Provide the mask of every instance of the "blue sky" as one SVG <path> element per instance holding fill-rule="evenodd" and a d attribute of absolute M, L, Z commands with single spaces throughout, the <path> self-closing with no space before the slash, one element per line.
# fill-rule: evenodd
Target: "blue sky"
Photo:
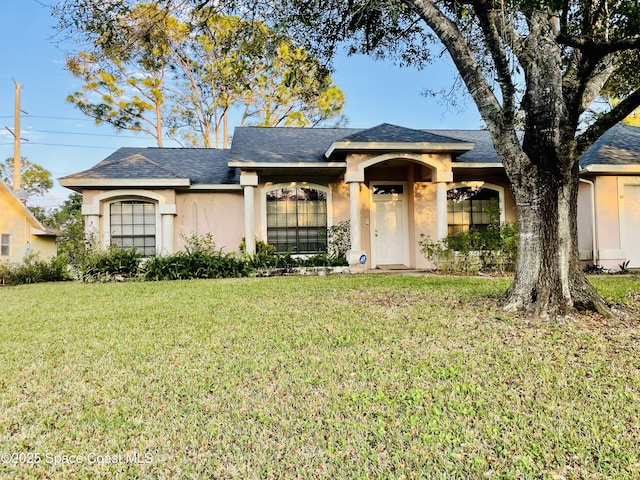
<path fill-rule="evenodd" d="M 21 137 L 29 140 L 21 142 L 21 155 L 51 171 L 56 178 L 89 168 L 121 146 L 142 147 L 155 145 L 153 139 L 133 132 L 116 133 L 110 126 L 98 126 L 65 101 L 66 97 L 80 88 L 81 84 L 64 69 L 65 50 L 70 50 L 72 45 L 56 42 L 54 23 L 48 9 L 35 0 L 2 1 L 0 9 L 0 91 L 0 160 L 13 157 L 13 138 L 5 126 L 13 129 L 14 121 L 15 90 L 14 79 L 21 84 L 21 109 L 26 113 L 21 116 Z M 451 110 L 439 98 L 427 98 L 420 93 L 427 89 L 439 90 L 450 87 L 456 72 L 451 62 L 445 59 L 421 71 L 399 68 L 389 63 L 375 61 L 366 57 L 340 57 L 335 64 L 334 82 L 345 92 L 346 102 L 344 114 L 349 118 L 349 127 L 364 128 L 387 122 L 411 128 L 441 128 L 478 129 L 483 123 L 473 103 L 468 100 L 464 111 Z M 57 184 L 47 196 L 31 202 L 47 207 L 55 206 L 67 197 L 70 191 Z M 167 141 L 164 146 L 176 146 Z"/>

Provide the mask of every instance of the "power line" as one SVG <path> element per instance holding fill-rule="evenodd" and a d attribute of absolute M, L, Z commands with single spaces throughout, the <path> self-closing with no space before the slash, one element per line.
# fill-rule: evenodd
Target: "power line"
<path fill-rule="evenodd" d="M 140 138 L 140 136 L 131 135 L 111 134 L 83 133 L 85 132 L 71 132 L 55 131 L 41 130 L 29 129 L 24 133 L 32 133 L 30 132 L 39 133 L 46 133 L 57 134 L 72 135 L 95 136 L 109 137 L 128 138 Z"/>
<path fill-rule="evenodd" d="M 29 142 L 24 145 L 37 145 L 50 146 L 63 147 L 82 148 L 105 149 L 113 150 L 115 148 L 112 146 L 95 146 L 81 145 L 61 144 L 57 144 L 37 142 Z M 0 145 L 13 145 L 10 143 L 0 143 Z"/>

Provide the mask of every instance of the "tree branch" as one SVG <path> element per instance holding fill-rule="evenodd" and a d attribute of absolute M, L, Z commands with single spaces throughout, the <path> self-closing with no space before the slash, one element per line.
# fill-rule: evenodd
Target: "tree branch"
<path fill-rule="evenodd" d="M 607 113 L 603 114 L 583 133 L 577 139 L 577 152 L 578 156 L 584 154 L 589 147 L 604 133 L 625 118 L 640 106 L 640 89 L 637 89 Z"/>

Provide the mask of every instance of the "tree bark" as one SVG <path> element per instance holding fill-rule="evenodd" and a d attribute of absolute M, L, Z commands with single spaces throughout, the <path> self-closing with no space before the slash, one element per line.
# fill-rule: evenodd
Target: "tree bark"
<path fill-rule="evenodd" d="M 560 182 L 556 175 L 538 171 L 538 174 L 521 178 L 512 190 L 516 199 L 519 224 L 519 240 L 518 259 L 514 281 L 504 296 L 503 305 L 507 310 L 524 312 L 537 318 L 552 320 L 570 316 L 577 311 L 593 311 L 609 315 L 608 306 L 587 279 L 579 264 L 576 224 L 578 181 L 573 178 Z"/>

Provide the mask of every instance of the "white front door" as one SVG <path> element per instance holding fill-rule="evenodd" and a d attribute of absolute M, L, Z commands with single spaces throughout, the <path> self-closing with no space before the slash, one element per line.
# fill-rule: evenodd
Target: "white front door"
<path fill-rule="evenodd" d="M 626 259 L 630 261 L 629 268 L 640 268 L 640 184 L 626 184 L 624 187 L 624 215 L 622 227 L 623 243 L 623 248 L 626 254 Z"/>
<path fill-rule="evenodd" d="M 372 267 L 388 265 L 409 265 L 408 231 L 408 210 L 407 205 L 406 184 L 401 182 L 372 182 L 371 187 L 372 196 L 371 207 L 371 216 L 372 222 L 371 229 Z"/>

